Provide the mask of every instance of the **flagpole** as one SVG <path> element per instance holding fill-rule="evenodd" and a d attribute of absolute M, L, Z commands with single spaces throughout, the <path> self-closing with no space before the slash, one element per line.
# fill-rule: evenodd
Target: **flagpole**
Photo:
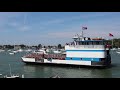
<path fill-rule="evenodd" d="M 84 34 L 83 30 L 86 30 L 88 28 L 86 27 L 82 27 L 82 37 L 85 37 L 83 36 Z"/>
<path fill-rule="evenodd" d="M 83 29 L 82 31 L 82 38 L 83 36 Z"/>
<path fill-rule="evenodd" d="M 112 50 L 113 48 L 113 37 L 112 39 Z"/>
<path fill-rule="evenodd" d="M 110 37 L 114 37 L 113 34 L 109 33 L 109 35 Z M 113 48 L 113 38 L 112 39 L 112 50 Z"/>

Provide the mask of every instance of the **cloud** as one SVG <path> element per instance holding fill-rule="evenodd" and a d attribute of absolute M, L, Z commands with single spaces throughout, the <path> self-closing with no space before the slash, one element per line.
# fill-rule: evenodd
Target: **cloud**
<path fill-rule="evenodd" d="M 45 25 L 56 24 L 64 23 L 65 20 L 59 19 L 56 19 L 52 20 L 46 21 L 41 24 Z"/>
<path fill-rule="evenodd" d="M 8 24 L 11 25 L 9 26 L 16 27 L 20 25 L 20 24 L 16 22 L 12 22 Z"/>
<path fill-rule="evenodd" d="M 84 31 L 84 35 L 88 37 L 97 37 L 110 38 L 109 35 L 109 33 L 114 33 L 112 34 L 116 37 L 114 38 L 118 38 L 120 35 L 120 30 L 119 32 L 120 26 L 118 21 L 119 21 L 119 20 L 113 23 L 114 22 L 110 22 L 109 20 L 105 20 L 107 21 L 101 22 L 97 21 L 100 23 L 95 22 L 91 22 L 87 23 L 86 24 L 88 28 L 88 29 Z M 62 29 L 58 31 L 54 32 L 56 31 L 53 32 L 52 30 L 45 35 L 46 34 L 38 36 L 41 38 L 46 38 L 50 39 L 48 38 L 57 39 L 61 39 L 59 38 L 63 39 L 68 38 L 72 38 L 75 34 L 79 34 L 79 35 L 81 34 L 81 30 L 79 25 L 74 26 L 76 25 L 72 26 L 71 26 L 68 28 Z M 111 21 L 113 21 L 112 18 Z"/>
<path fill-rule="evenodd" d="M 3 31 L 1 30 L 6 30 L 8 29 L 6 28 L 11 29 L 7 27 L 12 27 L 10 26 L 15 27 L 19 24 L 16 22 L 15 22 L 17 18 L 21 17 L 23 14 L 22 12 L 0 12 L 0 30 Z"/>
<path fill-rule="evenodd" d="M 41 29 L 47 28 L 45 27 L 48 26 L 53 25 L 57 24 L 57 25 L 65 23 L 72 22 L 74 20 L 85 19 L 95 17 L 99 17 L 109 15 L 114 13 L 95 13 L 91 14 L 93 13 L 89 14 L 85 13 L 83 14 L 82 14 L 78 16 L 79 15 L 75 16 L 70 16 L 63 18 L 58 18 L 50 20 L 44 21 L 44 20 L 37 22 L 35 22 L 31 25 L 28 24 L 29 28 L 30 26 L 34 27 L 37 27 Z M 22 31 L 27 31 L 30 30 L 26 27 L 24 27 L 24 19 L 23 22 L 17 21 L 16 18 L 20 18 L 22 15 L 23 20 L 24 18 L 25 13 L 21 12 L 7 12 L 5 13 L 0 13 L 0 19 L 1 19 L 0 23 L 0 27 L 4 28 L 5 25 L 8 24 L 13 28 L 14 28 L 17 30 Z M 17 29 L 15 28 L 19 28 L 21 29 Z M 29 15 L 28 13 L 27 17 Z M 29 20 L 28 21 L 29 23 Z"/>
<path fill-rule="evenodd" d="M 24 27 L 19 27 L 18 30 L 23 32 L 30 31 L 30 27 L 28 26 L 22 26 Z"/>
<path fill-rule="evenodd" d="M 64 23 L 70 21 L 82 19 L 86 19 L 96 17 L 101 17 L 114 14 L 116 13 L 110 13 L 106 12 L 108 13 L 102 12 L 104 13 L 92 13 L 87 15 L 87 12 L 85 15 L 85 13 L 78 16 L 79 15 L 75 16 L 70 16 L 63 18 L 58 18 L 54 19 L 41 22 L 41 25 L 45 25 L 58 24 Z"/>
<path fill-rule="evenodd" d="M 73 32 L 52 32 L 54 33 L 50 33 L 47 35 L 51 38 L 68 38 L 74 35 Z"/>
<path fill-rule="evenodd" d="M 115 37 L 119 37 L 120 35 L 120 30 L 119 32 L 120 26 L 120 21 L 119 16 L 114 16 L 118 14 L 119 15 L 118 13 L 83 13 L 67 16 L 61 17 L 60 15 L 60 18 L 51 18 L 52 20 L 47 19 L 46 21 L 43 19 L 39 21 L 37 20 L 38 21 L 33 20 L 34 18 L 27 18 L 27 24 L 24 24 L 24 13 L 17 13 L 9 12 L 11 13 L 6 12 L 8 13 L 0 13 L 0 32 L 10 30 L 8 31 L 13 33 L 11 34 L 7 34 L 6 32 L 3 36 L 1 32 L 1 37 L 3 37 L 4 41 L 6 39 L 7 40 L 7 36 L 10 36 L 9 41 L 18 41 L 18 43 L 21 39 L 21 42 L 25 39 L 24 43 L 31 42 L 31 43 L 38 42 L 48 43 L 49 42 L 50 44 L 54 42 L 55 43 L 58 43 L 64 41 L 71 40 L 71 39 L 76 33 L 81 34 L 81 26 L 85 26 L 84 25 L 88 27 L 88 28 L 89 29 L 84 31 L 85 36 L 96 37 L 101 37 L 109 38 L 108 33 L 112 33 Z M 15 35 L 19 37 L 15 38 L 14 33 L 14 31 L 19 33 L 21 34 Z M 37 16 L 36 18 L 40 18 L 40 17 L 36 15 Z M 28 32 L 30 33 L 25 33 L 23 32 Z M 58 25 L 60 24 L 61 26 Z M 4 38 L 5 37 L 6 37 L 5 39 Z M 51 42 L 52 40 L 53 42 Z M 113 14 L 113 17 L 112 15 Z M 109 16 L 110 15 L 112 16 Z M 101 18 L 102 17 L 104 18 Z M 113 18 L 110 18 L 111 17 Z"/>

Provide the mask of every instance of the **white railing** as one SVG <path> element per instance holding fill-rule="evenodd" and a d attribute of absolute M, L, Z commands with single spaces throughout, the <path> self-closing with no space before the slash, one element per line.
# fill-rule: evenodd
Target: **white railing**
<path fill-rule="evenodd" d="M 67 45 L 64 47 L 69 48 L 77 48 L 75 49 L 80 48 L 78 49 L 83 48 L 96 48 L 101 49 L 105 49 L 105 45 Z"/>

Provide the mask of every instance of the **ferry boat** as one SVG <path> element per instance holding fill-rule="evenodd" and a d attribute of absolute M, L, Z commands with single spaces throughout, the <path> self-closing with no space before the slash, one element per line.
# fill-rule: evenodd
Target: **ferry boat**
<path fill-rule="evenodd" d="M 80 35 L 75 35 L 73 38 L 73 42 L 69 43 L 66 43 L 65 48 L 65 53 L 52 53 L 54 54 L 44 52 L 38 53 L 33 53 L 26 55 L 22 57 L 21 57 L 23 62 L 25 63 L 34 64 L 53 64 L 60 65 L 58 64 L 67 65 L 78 65 L 82 66 L 80 65 L 87 66 L 103 66 L 101 67 L 105 66 L 109 66 L 111 64 L 111 60 L 110 49 L 109 45 L 106 45 L 106 40 L 102 38 L 97 38 L 83 37 L 83 35 L 79 36 Z"/>

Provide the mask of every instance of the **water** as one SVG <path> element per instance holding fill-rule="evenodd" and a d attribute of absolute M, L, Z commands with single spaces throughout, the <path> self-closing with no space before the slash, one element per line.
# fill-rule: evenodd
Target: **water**
<path fill-rule="evenodd" d="M 21 56 L 25 55 L 24 51 L 23 53 L 18 53 L 14 55 L 9 55 L 8 52 L 1 52 L 0 55 L 0 74 L 6 75 L 10 75 L 10 70 L 9 65 L 10 63 L 11 67 L 12 74 L 24 74 L 25 78 L 48 78 L 57 74 L 58 75 L 63 78 L 119 78 L 120 76 L 120 54 L 118 54 L 114 51 L 111 52 L 112 62 L 112 67 L 103 69 L 87 68 L 82 68 L 68 67 L 64 67 L 48 66 L 32 65 L 26 65 L 26 64 L 22 62 L 21 57 Z M 1 77 L 2 79 L 2 76 Z"/>

